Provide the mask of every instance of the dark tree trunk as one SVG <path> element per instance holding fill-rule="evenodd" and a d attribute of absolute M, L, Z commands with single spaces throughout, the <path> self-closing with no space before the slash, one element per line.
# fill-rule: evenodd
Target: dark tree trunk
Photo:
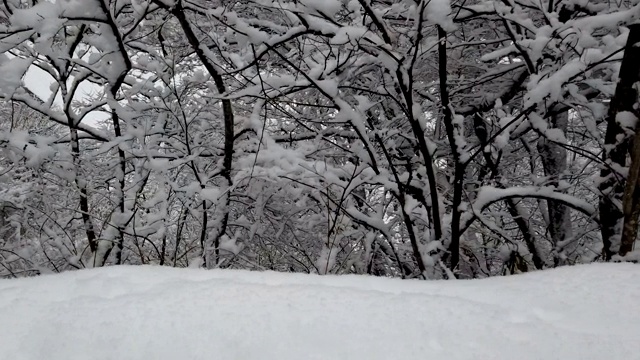
<path fill-rule="evenodd" d="M 626 168 L 626 160 L 630 145 L 630 137 L 625 130 L 617 120 L 619 114 L 625 112 L 632 112 L 638 119 L 638 110 L 633 108 L 638 100 L 638 93 L 634 85 L 640 80 L 640 46 L 640 23 L 629 26 L 630 30 L 620 70 L 619 79 L 614 96 L 611 101 L 607 119 L 607 128 L 605 138 L 605 150 L 603 156 L 605 163 L 600 175 L 601 181 L 599 187 L 601 194 L 599 207 L 601 223 L 601 229 L 603 244 L 603 255 L 605 260 L 610 260 L 613 255 L 620 251 L 620 244 L 622 232 L 623 211 L 619 204 L 623 203 L 624 183 L 624 176 L 611 168 Z"/>
<path fill-rule="evenodd" d="M 548 200 L 547 204 L 549 223 L 549 231 L 554 249 L 554 266 L 565 265 L 565 259 L 562 255 L 568 245 L 564 243 L 572 236 L 571 212 L 570 208 L 563 204 L 552 200 Z M 543 166 L 545 174 L 549 179 L 549 184 L 558 187 L 560 178 L 567 168 L 567 150 L 559 144 L 552 142 L 545 138 L 541 138 L 538 143 L 538 151 L 541 156 Z M 552 126 L 566 134 L 568 126 L 568 112 L 562 112 L 552 116 Z"/>
<path fill-rule="evenodd" d="M 631 162 L 630 169 L 627 180 L 623 200 L 624 223 L 619 253 L 620 256 L 624 256 L 628 253 L 633 250 L 633 246 L 636 239 L 638 226 L 638 217 L 640 214 L 640 185 L 639 181 L 640 177 L 640 137 L 637 133 L 633 142 L 633 148 L 631 156 Z"/>
<path fill-rule="evenodd" d="M 226 181 L 228 188 L 221 205 L 223 209 L 218 227 L 217 232 L 213 241 L 214 259 L 208 260 L 207 252 L 204 246 L 204 235 L 200 238 L 203 245 L 203 256 L 206 268 L 210 268 L 219 265 L 220 258 L 219 253 L 220 241 L 226 232 L 229 219 L 230 199 L 229 192 L 233 184 L 231 174 L 233 162 L 234 142 L 234 115 L 231 100 L 227 99 L 222 99 L 224 134 L 224 152 L 222 168 L 220 173 Z M 227 90 L 222 75 L 216 68 L 212 59 L 208 58 L 203 49 L 203 46 L 194 32 L 192 25 L 187 18 L 181 3 L 179 3 L 170 10 L 178 21 L 196 55 L 212 78 L 220 96 L 224 96 Z M 204 216 L 203 225 L 203 231 L 207 231 L 206 219 L 207 215 L 206 208 L 203 212 Z M 206 207 L 205 200 L 202 207 Z"/>

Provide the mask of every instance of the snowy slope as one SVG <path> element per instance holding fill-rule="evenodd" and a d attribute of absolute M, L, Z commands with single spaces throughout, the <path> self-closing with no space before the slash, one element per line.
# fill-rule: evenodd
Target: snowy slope
<path fill-rule="evenodd" d="M 142 267 L 113 267 L 25 279 L 0 281 L 0 360 L 143 359 L 147 360 L 242 359 L 335 359 L 514 360 L 586 359 L 629 360 L 640 358 L 640 266 L 607 264 L 582 266 L 510 277 L 484 280 L 437 282 L 407 281 L 349 276 L 339 277 Z"/>

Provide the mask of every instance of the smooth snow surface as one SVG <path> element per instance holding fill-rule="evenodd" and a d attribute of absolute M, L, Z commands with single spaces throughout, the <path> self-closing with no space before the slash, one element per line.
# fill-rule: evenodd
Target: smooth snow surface
<path fill-rule="evenodd" d="M 348 276 L 340 277 L 145 267 L 112 267 L 25 279 L 0 281 L 0 360 L 113 360 L 277 359 L 281 360 L 330 359 L 514 360 L 589 359 L 625 360 L 640 359 L 640 266 L 627 264 L 582 266 L 488 280 L 423 282 Z"/>

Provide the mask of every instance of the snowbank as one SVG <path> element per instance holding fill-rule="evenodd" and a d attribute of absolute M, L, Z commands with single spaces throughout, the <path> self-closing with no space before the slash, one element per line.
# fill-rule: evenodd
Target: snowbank
<path fill-rule="evenodd" d="M 332 277 L 234 271 L 212 271 L 150 267 L 112 267 L 25 279 L 0 281 L 0 360 L 144 359 L 148 360 L 289 359 L 382 359 L 465 360 L 640 359 L 640 266 L 601 264 L 583 266 L 509 277 L 484 280 L 437 282 L 407 281 L 352 276 Z"/>

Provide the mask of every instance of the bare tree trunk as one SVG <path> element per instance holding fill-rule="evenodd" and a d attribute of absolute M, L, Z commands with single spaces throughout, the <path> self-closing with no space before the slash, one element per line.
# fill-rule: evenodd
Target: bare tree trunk
<path fill-rule="evenodd" d="M 92 255 L 97 251 L 98 243 L 94 224 L 90 214 L 89 203 L 89 198 L 87 188 L 87 181 L 81 173 L 80 145 L 77 124 L 71 107 L 74 94 L 77 89 L 77 83 L 73 83 L 70 90 L 67 83 L 69 79 L 70 69 L 70 62 L 67 62 L 64 69 L 59 69 L 60 73 L 60 78 L 58 82 L 62 98 L 64 103 L 63 108 L 64 113 L 65 113 L 70 134 L 70 145 L 73 164 L 73 179 L 80 193 L 80 197 L 79 204 L 85 232 Z M 71 47 L 67 50 L 70 58 L 84 35 L 85 26 L 81 25 L 78 30 L 78 35 L 73 41 Z"/>
<path fill-rule="evenodd" d="M 638 217 L 640 213 L 640 136 L 636 133 L 633 143 L 633 148 L 631 156 L 631 163 L 624 194 L 623 201 L 624 224 L 623 229 L 619 253 L 620 256 L 624 256 L 628 253 L 633 250 L 633 246 L 637 236 L 638 222 Z"/>
<path fill-rule="evenodd" d="M 111 118 L 114 131 L 115 139 L 122 139 L 121 121 L 116 108 L 118 106 L 117 99 L 117 94 L 124 82 L 126 76 L 131 69 L 132 65 L 127 52 L 125 48 L 124 41 L 113 16 L 109 4 L 103 0 L 98 2 L 102 11 L 107 20 L 107 24 L 116 39 L 119 52 L 124 65 L 122 71 L 114 82 L 110 86 L 108 96 L 111 103 Z M 117 231 L 117 238 L 113 241 L 106 243 L 100 254 L 100 258 L 96 257 L 96 261 L 100 261 L 101 266 L 105 264 L 114 246 L 117 245 L 116 256 L 116 264 L 122 264 L 122 251 L 124 247 L 124 225 L 122 217 L 125 213 L 125 189 L 126 157 L 124 151 L 118 144 L 117 148 L 118 158 L 118 167 L 115 173 L 118 184 L 115 192 L 117 197 L 118 207 L 118 211 L 113 213 L 116 217 L 112 216 L 111 219 L 118 218 L 115 224 Z"/>
<path fill-rule="evenodd" d="M 207 260 L 205 255 L 205 264 L 207 268 L 217 266 L 219 262 L 219 249 L 221 237 L 225 235 L 229 219 L 230 197 L 229 191 L 233 185 L 231 174 L 233 158 L 234 144 L 234 115 L 231 100 L 227 99 L 222 99 L 223 118 L 224 128 L 224 152 L 222 169 L 220 173 L 227 183 L 228 189 L 222 193 L 225 195 L 220 200 L 222 210 L 221 220 L 215 223 L 219 225 L 213 241 L 214 256 L 213 262 Z M 193 30 L 192 25 L 188 20 L 185 11 L 180 2 L 169 11 L 175 16 L 184 32 L 190 45 L 201 62 L 214 81 L 216 88 L 221 96 L 224 96 L 226 92 L 226 87 L 222 76 L 211 59 L 206 56 L 202 45 Z M 206 223 L 203 223 L 203 230 L 206 230 Z M 204 213 L 206 217 L 206 209 Z"/>
<path fill-rule="evenodd" d="M 565 258 L 562 254 L 565 249 L 565 241 L 572 236 L 571 212 L 570 208 L 559 202 L 551 200 L 547 200 L 547 206 L 549 222 L 549 231 L 554 249 L 554 266 L 565 265 Z M 538 141 L 538 151 L 541 156 L 543 166 L 545 174 L 549 179 L 549 184 L 558 187 L 559 183 L 560 177 L 567 169 L 567 150 L 559 144 L 550 141 L 543 137 Z M 554 128 L 561 130 L 566 133 L 568 126 L 569 113 L 565 111 L 561 113 L 553 115 L 551 121 Z"/>
<path fill-rule="evenodd" d="M 449 95 L 447 87 L 447 33 L 442 27 L 438 26 L 438 35 L 439 41 L 438 46 L 439 68 L 440 94 L 444 117 L 443 121 L 452 153 L 454 166 L 453 193 L 452 205 L 451 234 L 448 250 L 450 254 L 450 269 L 455 272 L 459 262 L 460 252 L 460 238 L 461 236 L 460 227 L 462 195 L 464 182 L 465 166 L 460 160 L 460 155 L 458 147 L 456 144 L 456 137 L 462 135 L 455 133 L 463 130 L 455 127 L 452 111 L 450 107 Z"/>
<path fill-rule="evenodd" d="M 613 254 L 621 250 L 620 245 L 622 234 L 622 223 L 624 215 L 621 206 L 624 190 L 624 176 L 611 168 L 625 168 L 627 155 L 630 145 L 630 138 L 621 125 L 618 118 L 623 112 L 630 112 L 638 119 L 638 110 L 634 108 L 638 100 L 638 93 L 634 85 L 640 80 L 640 47 L 640 24 L 629 25 L 630 30 L 620 70 L 619 79 L 614 96 L 611 100 L 607 120 L 607 129 L 605 137 L 605 150 L 603 156 L 605 167 L 600 171 L 601 182 L 599 186 L 601 193 L 599 208 L 600 212 L 602 238 L 603 242 L 603 255 L 605 260 L 610 260 Z"/>
<path fill-rule="evenodd" d="M 78 132 L 73 123 L 73 118 L 67 113 L 69 124 L 71 153 L 73 161 L 74 181 L 80 192 L 80 198 L 79 202 L 84 228 L 91 253 L 97 252 L 98 243 L 94 225 L 90 213 L 87 186 L 87 182 L 81 174 L 80 146 L 79 141 Z M 66 87 L 62 87 L 63 99 L 66 95 Z"/>
<path fill-rule="evenodd" d="M 178 221 L 177 228 L 175 243 L 175 248 L 173 258 L 173 267 L 177 266 L 179 248 L 182 237 L 183 230 L 187 219 L 188 212 L 184 203 L 181 210 L 181 214 Z"/>

